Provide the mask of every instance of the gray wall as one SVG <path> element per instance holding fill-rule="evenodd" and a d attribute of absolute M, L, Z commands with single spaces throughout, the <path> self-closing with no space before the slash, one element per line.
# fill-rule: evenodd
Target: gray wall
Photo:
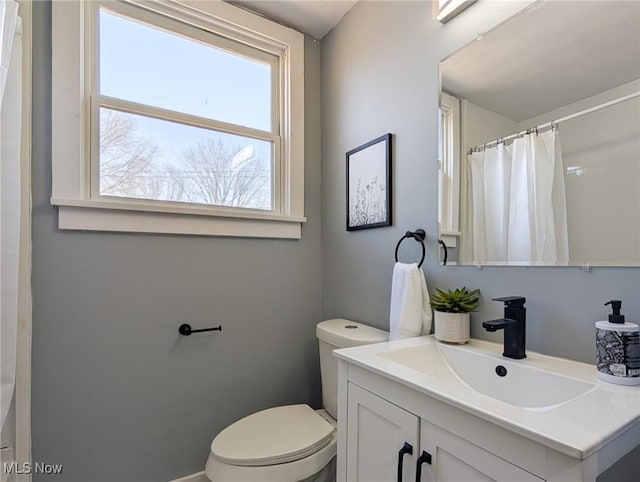
<path fill-rule="evenodd" d="M 321 399 L 314 325 L 322 317 L 345 316 L 387 329 L 391 272 L 395 242 L 405 230 L 424 226 L 430 236 L 425 270 L 431 287 L 480 286 L 486 300 L 494 296 L 519 293 L 528 296 L 530 349 L 587 361 L 593 361 L 593 322 L 606 314 L 601 303 L 612 297 L 621 297 L 629 319 L 639 319 L 640 270 L 600 269 L 585 274 L 576 269 L 506 268 L 447 268 L 436 265 L 437 191 L 437 61 L 522 6 L 509 3 L 480 2 L 467 12 L 476 11 L 472 20 L 465 13 L 444 28 L 430 21 L 430 5 L 424 2 L 365 2 L 358 4 L 323 42 L 321 80 L 319 45 L 306 39 L 306 222 L 302 241 L 285 241 L 69 232 L 57 231 L 57 212 L 49 204 L 51 176 L 51 117 L 50 4 L 34 1 L 33 240 L 33 460 L 64 464 L 65 481 L 130 480 L 165 480 L 202 470 L 211 438 L 229 423 L 255 410 L 283 403 L 309 402 L 318 407 Z M 344 230 L 344 152 L 388 131 L 395 133 L 394 227 L 349 233 Z M 224 332 L 182 339 L 177 336 L 177 325 L 186 321 L 200 326 L 221 321 Z M 473 336 L 486 337 L 478 328 L 481 320 L 501 314 L 499 305 L 486 301 L 483 311 L 473 316 Z M 417 246 L 402 245 L 403 259 L 417 257 Z M 320 86 L 322 90 L 322 146 L 320 142 Z M 322 242 L 321 246 L 320 181 L 322 175 Z"/>
<path fill-rule="evenodd" d="M 57 211 L 49 203 L 51 188 L 51 11 L 49 2 L 34 2 L 33 215 L 33 461 L 64 464 L 64 475 L 54 480 L 77 481 L 162 481 L 203 470 L 212 437 L 231 422 L 254 411 L 278 404 L 306 402 L 320 406 L 320 386 L 315 324 L 321 319 L 320 168 L 320 47 L 316 42 L 306 39 L 306 72 L 305 200 L 307 220 L 301 241 L 291 241 L 74 232 L 60 232 L 57 228 Z M 185 321 L 201 327 L 222 322 L 223 332 L 183 338 L 177 335 L 177 326 Z"/>
<path fill-rule="evenodd" d="M 472 315 L 472 337 L 501 340 L 502 333 L 489 335 L 482 330 L 481 321 L 501 316 L 503 308 L 490 298 L 508 295 L 527 296 L 528 318 L 528 349 L 588 362 L 594 362 L 594 322 L 605 317 L 607 311 L 602 304 L 612 298 L 624 299 L 624 311 L 630 321 L 640 319 L 640 269 L 595 269 L 591 272 L 582 272 L 577 268 L 504 268 L 442 267 L 437 264 L 437 163 L 438 62 L 524 6 L 520 2 L 479 2 L 445 26 L 432 22 L 429 2 L 359 2 L 322 42 L 322 142 L 323 312 L 325 317 L 343 316 L 387 328 L 393 252 L 396 242 L 406 229 L 425 228 L 429 237 L 427 258 L 424 268 L 429 286 L 447 288 L 465 285 L 482 289 L 484 301 L 481 311 Z M 344 152 L 386 132 L 394 133 L 394 226 L 353 232 L 345 232 L 345 195 Z M 418 258 L 418 248 L 406 241 L 401 249 L 403 261 Z"/>

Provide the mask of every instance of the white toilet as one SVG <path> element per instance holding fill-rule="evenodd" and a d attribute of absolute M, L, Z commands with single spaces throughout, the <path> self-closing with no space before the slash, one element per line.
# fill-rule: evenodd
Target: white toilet
<path fill-rule="evenodd" d="M 331 354 L 334 349 L 388 341 L 388 332 L 344 319 L 333 319 L 318 323 L 315 334 L 319 340 L 320 360 L 324 410 L 314 410 L 307 405 L 289 405 L 267 409 L 248 416 L 227 427 L 214 438 L 206 465 L 206 475 L 213 482 L 329 482 L 335 480 L 335 460 L 337 440 L 336 427 L 337 408 L 338 360 Z"/>

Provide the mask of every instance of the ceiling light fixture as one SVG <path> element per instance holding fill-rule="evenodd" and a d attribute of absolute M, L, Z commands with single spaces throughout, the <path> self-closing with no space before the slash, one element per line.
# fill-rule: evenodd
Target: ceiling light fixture
<path fill-rule="evenodd" d="M 442 23 L 446 23 L 474 3 L 477 0 L 439 0 L 434 3 L 435 15 L 435 19 Z"/>

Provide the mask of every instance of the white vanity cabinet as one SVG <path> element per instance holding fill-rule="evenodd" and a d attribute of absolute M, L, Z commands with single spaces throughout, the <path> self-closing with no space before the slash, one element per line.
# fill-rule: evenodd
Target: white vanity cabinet
<path fill-rule="evenodd" d="M 542 480 L 526 471 L 442 429 L 436 425 L 350 382 L 348 388 L 348 429 L 346 453 L 346 480 L 350 482 L 429 481 L 439 482 L 482 481 L 511 482 L 538 482 Z"/>
<path fill-rule="evenodd" d="M 594 482 L 599 475 L 640 443 L 640 424 L 635 424 L 601 444 L 596 450 L 583 455 L 560 442 L 541 439 L 513 428 L 513 411 L 504 415 L 504 419 L 477 414 L 455 398 L 448 398 L 421 388 L 419 376 L 409 384 L 393 372 L 396 368 L 385 361 L 376 361 L 377 365 L 368 366 L 351 354 L 369 353 L 363 349 L 346 349 L 339 354 L 338 420 L 337 482 L 433 482 L 488 481 L 521 482 Z M 547 417 L 546 413 L 529 412 L 526 417 Z"/>
<path fill-rule="evenodd" d="M 420 452 L 422 456 L 431 456 L 431 464 L 424 462 L 420 464 L 422 473 L 420 478 L 415 477 L 416 482 L 428 481 L 447 482 L 475 481 L 518 482 L 540 482 L 542 479 L 502 459 L 463 439 L 452 434 L 421 418 L 420 425 Z"/>
<path fill-rule="evenodd" d="M 401 481 L 415 481 L 415 457 L 419 444 L 419 419 L 413 414 L 353 384 L 349 384 L 348 393 L 348 435 L 346 451 L 347 463 L 347 480 L 355 482 L 384 482 L 398 480 L 398 470 L 402 470 Z"/>

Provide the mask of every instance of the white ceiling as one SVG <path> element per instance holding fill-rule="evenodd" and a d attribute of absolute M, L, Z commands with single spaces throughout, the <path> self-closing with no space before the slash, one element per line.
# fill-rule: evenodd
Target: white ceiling
<path fill-rule="evenodd" d="M 327 0 L 323 1 L 309 0 L 230 0 L 229 2 L 243 7 L 321 40 L 359 0 Z"/>
<path fill-rule="evenodd" d="M 443 87 L 446 91 L 519 122 L 631 81 L 640 78 L 640 1 L 589 2 L 585 1 L 547 1 L 533 6 L 494 29 L 454 54 L 442 63 Z"/>

